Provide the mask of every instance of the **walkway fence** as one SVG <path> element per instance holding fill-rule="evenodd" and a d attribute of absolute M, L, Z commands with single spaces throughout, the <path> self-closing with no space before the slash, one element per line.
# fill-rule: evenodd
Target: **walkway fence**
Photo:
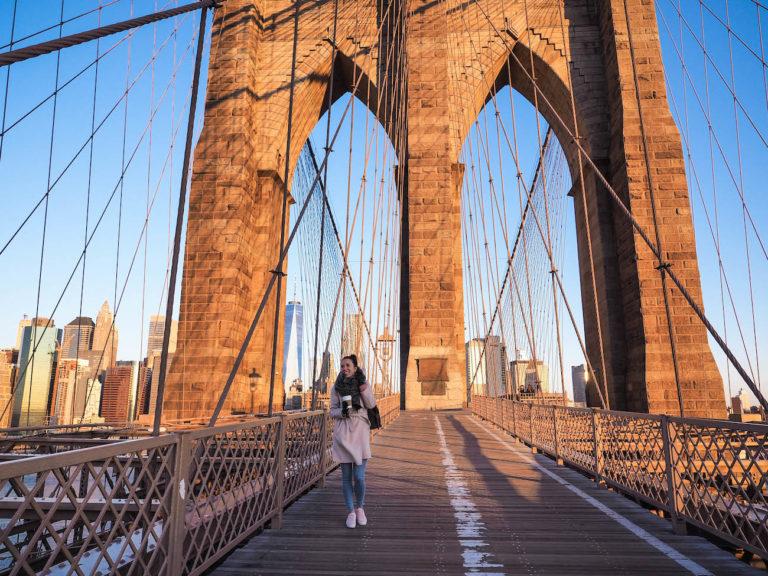
<path fill-rule="evenodd" d="M 273 528 L 280 526 L 284 508 L 306 491 L 325 480 L 325 475 L 335 467 L 330 451 L 333 422 L 324 410 L 281 414 L 271 417 L 112 443 L 42 456 L 24 457 L 0 463 L 0 574 L 147 574 L 158 575 L 199 574 L 269 522 Z M 399 396 L 389 396 L 378 400 L 384 427 L 399 415 Z"/>
<path fill-rule="evenodd" d="M 699 419 L 547 405 L 538 405 L 501 398 L 473 396 L 472 411 L 532 447 L 553 457 L 558 461 L 588 474 L 596 481 L 612 487 L 667 513 L 677 528 L 682 528 L 688 523 L 768 560 L 768 425 L 735 423 L 727 421 Z"/>

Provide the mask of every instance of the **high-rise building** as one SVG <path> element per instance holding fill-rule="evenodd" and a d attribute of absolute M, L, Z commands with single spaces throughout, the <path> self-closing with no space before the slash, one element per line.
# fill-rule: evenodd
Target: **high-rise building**
<path fill-rule="evenodd" d="M 470 340 L 465 344 L 466 358 L 466 388 L 476 395 L 485 395 L 487 391 L 486 366 L 486 359 L 483 353 L 484 346 L 484 339 L 480 338 L 475 338 Z"/>
<path fill-rule="evenodd" d="M 55 372 L 56 358 L 59 341 L 59 332 L 51 319 L 50 326 L 45 327 L 49 322 L 48 318 L 32 318 L 30 325 L 23 328 L 18 360 L 17 381 L 11 423 L 11 427 L 47 425 L 53 377 Z"/>
<path fill-rule="evenodd" d="M 64 359 L 81 358 L 83 352 L 91 351 L 93 340 L 93 334 L 95 325 L 93 321 L 90 317 L 77 317 L 63 328 L 63 332 L 61 348 L 59 354 L 59 358 Z"/>
<path fill-rule="evenodd" d="M 116 326 L 113 326 L 114 316 L 109 307 L 109 303 L 105 300 L 97 316 L 93 333 L 92 347 L 92 351 L 100 356 L 101 360 L 100 365 L 100 370 L 105 370 L 114 366 L 117 358 L 118 346 L 118 331 Z"/>
<path fill-rule="evenodd" d="M 550 392 L 548 373 L 548 367 L 543 361 L 526 358 L 525 354 L 518 350 L 516 352 L 516 359 L 510 362 L 510 368 L 512 384 L 512 388 L 516 393 L 534 394 L 541 393 L 546 394 Z"/>
<path fill-rule="evenodd" d="M 156 402 L 160 363 L 162 352 L 165 323 L 165 315 L 151 315 L 150 319 L 148 337 L 146 362 L 147 372 L 147 378 L 141 390 L 139 405 L 140 409 L 139 414 L 154 414 L 154 407 Z M 168 362 L 169 366 L 177 345 L 178 321 L 172 319 L 168 348 L 169 355 Z"/>
<path fill-rule="evenodd" d="M 135 390 L 138 383 L 138 362 L 129 362 L 120 362 L 106 371 L 102 391 L 101 416 L 108 422 L 125 422 L 131 420 L 136 397 Z"/>
<path fill-rule="evenodd" d="M 329 390 L 335 383 L 338 373 L 338 366 L 336 362 L 334 354 L 329 352 L 324 352 L 323 355 L 316 358 L 316 377 L 318 393 L 323 394 L 327 394 Z M 312 370 L 311 365 L 308 370 Z M 311 385 L 314 387 L 315 383 Z"/>
<path fill-rule="evenodd" d="M 10 425 L 12 410 L 9 403 L 12 396 L 16 381 L 16 373 L 18 357 L 18 350 L 14 349 L 2 349 L 0 352 L 0 428 L 5 428 Z"/>
<path fill-rule="evenodd" d="M 148 414 L 150 406 L 149 405 L 151 398 L 152 378 L 153 370 L 143 365 L 139 371 L 138 394 L 138 399 L 134 418 L 138 418 L 139 415 Z"/>
<path fill-rule="evenodd" d="M 366 334 L 364 318 L 362 314 L 356 313 L 347 315 L 344 333 L 342 341 L 342 357 L 353 354 L 357 356 L 359 366 L 365 368 L 365 352 Z"/>
<path fill-rule="evenodd" d="M 285 387 L 288 388 L 297 380 L 302 380 L 303 342 L 303 308 L 301 302 L 294 300 L 288 303 L 286 307 L 284 346 L 283 378 Z"/>
<path fill-rule="evenodd" d="M 144 404 L 146 407 L 146 413 L 153 417 L 157 401 L 159 381 L 160 367 L 160 355 L 148 357 L 147 363 L 148 397 Z M 167 363 L 166 373 L 171 364 L 175 353 L 169 353 Z"/>
<path fill-rule="evenodd" d="M 572 377 L 573 401 L 577 404 L 586 405 L 587 401 L 587 395 L 588 373 L 584 364 L 571 367 Z"/>
<path fill-rule="evenodd" d="M 21 350 L 21 346 L 23 335 L 23 331 L 26 326 L 31 326 L 32 321 L 25 313 L 19 323 L 17 331 L 17 337 L 15 347 L 16 350 Z"/>
<path fill-rule="evenodd" d="M 154 356 L 159 357 L 162 352 L 163 339 L 165 327 L 165 316 L 161 315 L 150 315 L 147 350 L 147 359 Z M 168 350 L 170 354 L 176 351 L 178 328 L 178 320 L 171 320 L 171 329 Z"/>
<path fill-rule="evenodd" d="M 98 379 L 89 379 L 87 384 L 86 401 L 82 423 L 91 423 L 104 422 L 104 418 L 99 416 L 102 398 L 102 382 Z"/>
<path fill-rule="evenodd" d="M 465 344 L 466 356 L 467 386 L 472 388 L 473 394 L 482 394 L 490 396 L 501 396 L 507 393 L 507 385 L 506 350 L 499 336 L 491 335 L 486 338 L 475 338 Z"/>
<path fill-rule="evenodd" d="M 506 350 L 499 336 L 493 335 L 489 335 L 486 339 L 485 353 L 486 359 L 486 375 L 488 387 L 488 395 L 495 397 L 504 395 L 507 391 L 507 372 L 506 363 L 507 359 Z"/>
<path fill-rule="evenodd" d="M 67 358 L 58 360 L 54 382 L 51 415 L 51 422 L 60 425 L 78 423 L 84 416 L 90 369 L 88 360 Z"/>

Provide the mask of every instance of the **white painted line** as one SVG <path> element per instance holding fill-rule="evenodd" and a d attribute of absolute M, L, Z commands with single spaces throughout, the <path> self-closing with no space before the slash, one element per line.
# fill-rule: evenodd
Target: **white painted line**
<path fill-rule="evenodd" d="M 696 576 L 714 576 L 711 572 L 653 535 L 624 516 L 618 513 L 539 463 L 532 457 L 508 442 L 489 428 L 479 418 L 474 418 L 477 424 L 508 449 L 513 452 L 538 470 L 556 481 L 621 525 L 626 529 Z"/>
<path fill-rule="evenodd" d="M 434 417 L 445 468 L 445 481 L 456 521 L 456 529 L 460 544 L 463 550 L 462 555 L 466 575 L 481 576 L 507 576 L 503 571 L 488 571 L 487 569 L 503 569 L 503 564 L 495 562 L 491 553 L 481 550 L 489 546 L 482 538 L 486 528 L 481 515 L 473 501 L 463 475 L 455 464 L 452 454 L 448 446 L 439 418 L 436 414 Z"/>

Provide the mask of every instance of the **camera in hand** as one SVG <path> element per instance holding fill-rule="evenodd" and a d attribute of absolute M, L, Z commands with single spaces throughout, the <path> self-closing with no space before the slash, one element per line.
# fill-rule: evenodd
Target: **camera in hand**
<path fill-rule="evenodd" d="M 345 395 L 347 396 L 342 396 L 341 400 L 342 406 L 342 413 L 345 417 L 349 415 L 349 411 L 353 408 L 352 401 L 352 395 Z"/>

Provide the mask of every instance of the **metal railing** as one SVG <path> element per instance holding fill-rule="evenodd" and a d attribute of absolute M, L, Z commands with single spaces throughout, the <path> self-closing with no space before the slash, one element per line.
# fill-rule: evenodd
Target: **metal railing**
<path fill-rule="evenodd" d="M 267 523 L 279 528 L 284 508 L 314 485 L 324 482 L 325 476 L 334 466 L 330 453 L 333 422 L 325 411 L 291 413 L 230 424 L 125 441 L 0 463 L 0 574 L 116 574 L 198 575 Z M 399 413 L 399 396 L 391 396 L 378 400 L 384 426 L 392 422 Z"/>
<path fill-rule="evenodd" d="M 666 512 L 679 530 L 687 523 L 768 560 L 768 425 L 600 410 L 596 409 L 538 405 L 518 402 L 509 399 L 474 396 L 472 400 L 473 413 L 494 424 L 532 447 L 552 456 L 558 461 L 588 473 L 595 481 L 603 483 Z"/>

